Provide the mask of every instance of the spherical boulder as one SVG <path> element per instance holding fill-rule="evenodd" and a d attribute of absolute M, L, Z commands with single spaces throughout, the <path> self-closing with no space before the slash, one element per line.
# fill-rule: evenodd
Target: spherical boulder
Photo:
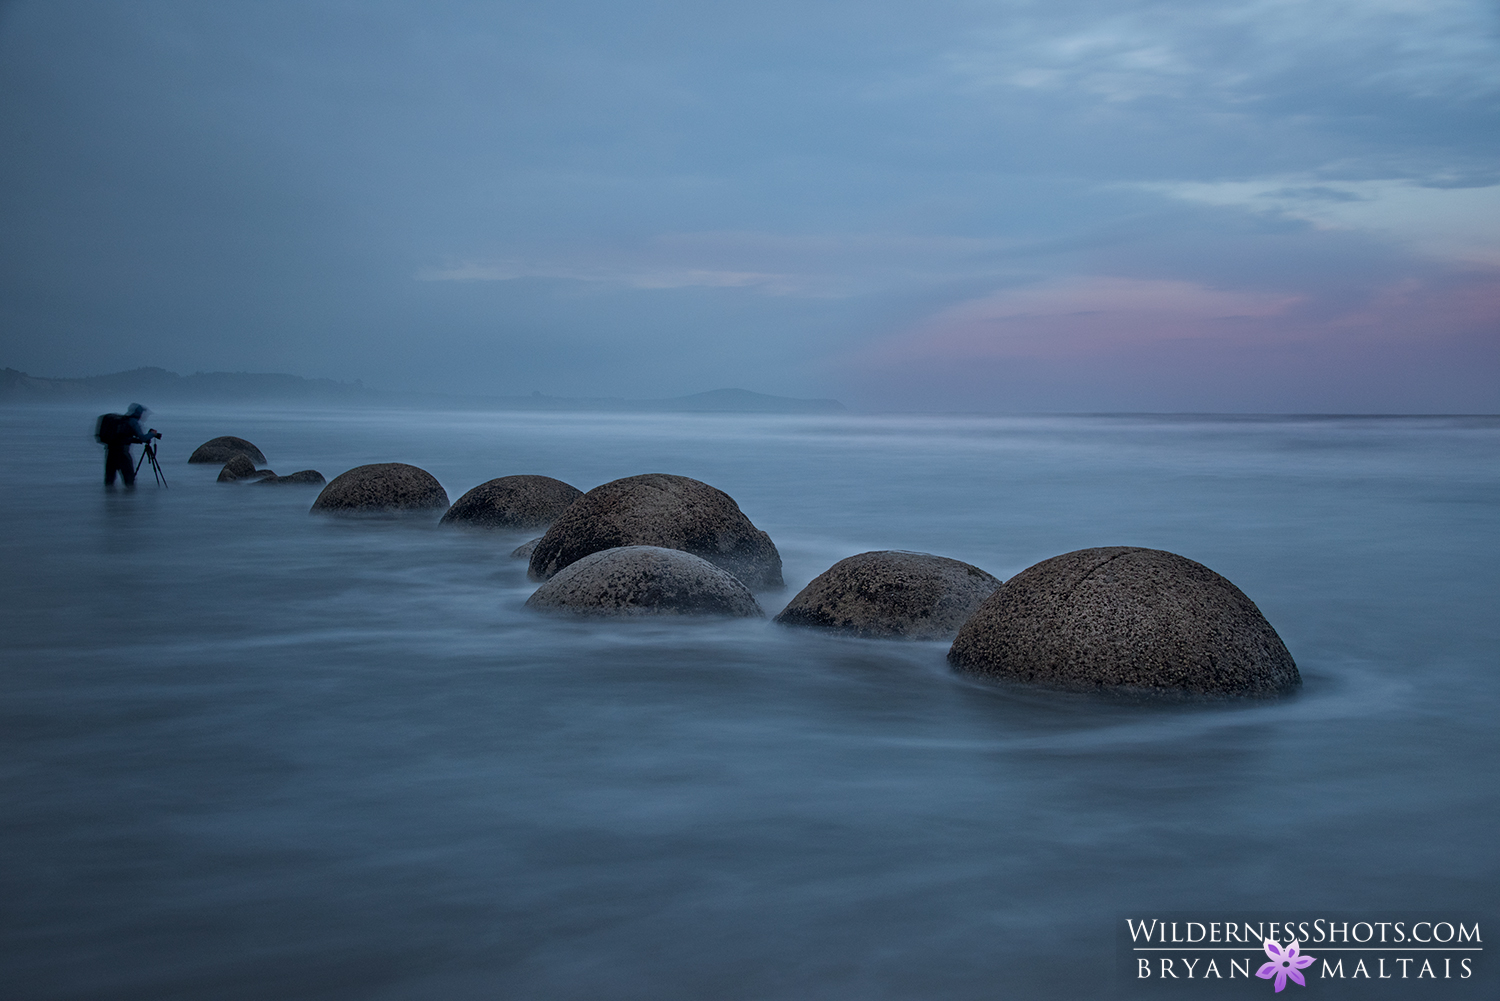
<path fill-rule="evenodd" d="M 922 553 L 895 551 L 873 551 L 846 558 L 815 578 L 774 619 L 782 624 L 825 628 L 867 637 L 931 640 L 952 638 L 972 613 L 1001 586 L 1001 581 L 977 567 L 953 559 Z"/>
<path fill-rule="evenodd" d="M 522 531 L 544 530 L 569 506 L 584 494 L 581 490 L 557 479 L 539 475 L 513 475 L 490 480 L 472 489 L 459 498 L 441 519 L 443 524 L 459 524 L 487 528 Z"/>
<path fill-rule="evenodd" d="M 267 460 L 263 453 L 252 443 L 244 439 L 232 436 L 222 436 L 207 441 L 194 450 L 188 459 L 188 463 L 226 463 L 237 455 L 243 455 L 254 464 L 265 464 Z"/>
<path fill-rule="evenodd" d="M 217 482 L 234 482 L 257 477 L 258 472 L 253 463 L 249 458 L 241 454 L 234 454 L 223 466 L 217 478 Z M 271 477 L 276 474 L 270 473 Z"/>
<path fill-rule="evenodd" d="M 255 482 L 272 482 L 279 479 L 272 469 L 256 469 L 247 457 L 238 454 L 228 462 L 221 470 L 216 480 L 221 483 L 246 481 Z"/>
<path fill-rule="evenodd" d="M 710 615 L 737 617 L 760 617 L 764 614 L 750 591 L 737 578 L 705 560 L 680 550 L 651 546 L 627 546 L 595 552 L 569 564 L 538 589 L 525 603 L 529 608 L 597 616 Z"/>
<path fill-rule="evenodd" d="M 755 590 L 782 587 L 781 558 L 771 538 L 752 524 L 729 495 L 697 480 L 669 474 L 645 474 L 612 481 L 588 491 L 555 520 L 531 554 L 529 573 L 534 580 L 546 580 L 570 564 L 594 552 L 622 546 L 657 546 L 692 553 L 727 571 Z"/>
<path fill-rule="evenodd" d="M 1118 689 L 1224 696 L 1269 696 L 1285 693 L 1301 684 L 1298 669 L 1283 642 L 1253 602 L 1231 582 L 1201 564 L 1169 552 L 1135 547 L 1104 547 L 1072 552 L 1040 562 L 1007 581 L 963 626 L 949 651 L 948 661 L 961 672 L 1077 690 Z"/>
<path fill-rule="evenodd" d="M 356 467 L 337 476 L 325 486 L 312 505 L 311 512 L 351 514 L 434 510 L 448 508 L 449 501 L 444 489 L 431 474 L 417 467 L 402 463 L 379 463 Z"/>
<path fill-rule="evenodd" d="M 281 476 L 273 475 L 257 480 L 259 484 L 283 485 L 322 486 L 327 482 L 320 472 L 310 469 L 302 470 Z"/>
<path fill-rule="evenodd" d="M 537 544 L 541 541 L 541 536 L 524 542 L 510 553 L 512 558 L 529 560 Z"/>

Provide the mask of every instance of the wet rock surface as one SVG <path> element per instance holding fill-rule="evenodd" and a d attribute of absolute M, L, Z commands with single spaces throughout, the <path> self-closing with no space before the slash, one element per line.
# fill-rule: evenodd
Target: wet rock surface
<path fill-rule="evenodd" d="M 312 505 L 311 511 L 322 513 L 372 513 L 435 510 L 447 508 L 450 503 L 444 489 L 430 473 L 418 467 L 402 463 L 378 463 L 357 467 L 339 475 L 327 484 Z"/>
<path fill-rule="evenodd" d="M 272 470 L 257 470 L 249 458 L 240 454 L 236 454 L 227 461 L 221 470 L 217 478 L 218 482 L 233 482 L 249 480 L 275 479 L 276 475 Z"/>
<path fill-rule="evenodd" d="M 233 436 L 222 436 L 207 441 L 194 450 L 188 459 L 188 463 L 202 463 L 217 464 L 226 463 L 236 456 L 243 456 L 254 464 L 263 465 L 268 461 L 263 453 L 252 443 L 244 439 Z"/>
<path fill-rule="evenodd" d="M 558 517 L 532 552 L 529 569 L 532 579 L 545 580 L 591 553 L 623 546 L 656 546 L 692 553 L 731 573 L 752 590 L 783 587 L 780 556 L 768 534 L 756 528 L 729 495 L 709 485 L 687 477 L 668 474 L 645 474 L 612 481 L 587 492 Z"/>
<path fill-rule="evenodd" d="M 275 475 L 266 476 L 256 481 L 260 484 L 302 486 L 320 486 L 325 484 L 326 480 L 320 472 L 308 469 L 295 472 L 281 476 Z"/>
<path fill-rule="evenodd" d="M 874 551 L 846 558 L 812 580 L 774 619 L 780 624 L 825 628 L 866 637 L 932 640 L 951 639 L 975 610 L 1002 585 L 1000 580 L 982 570 L 964 562 L 929 554 L 899 551 Z"/>
<path fill-rule="evenodd" d="M 1286 646 L 1253 602 L 1228 580 L 1203 565 L 1168 551 L 1130 547 L 1104 547 L 1071 552 L 1036 564 L 1007 581 L 963 626 L 949 652 L 948 661 L 961 672 L 1077 690 L 1115 689 L 1219 695 L 1270 696 L 1289 692 L 1302 682 Z"/>
<path fill-rule="evenodd" d="M 537 544 L 541 541 L 541 537 L 537 537 L 522 544 L 515 549 L 510 554 L 512 558 L 523 559 L 529 560 Z"/>
<path fill-rule="evenodd" d="M 567 507 L 583 495 L 583 491 L 553 477 L 535 475 L 513 475 L 490 480 L 472 489 L 459 498 L 442 518 L 442 523 L 521 531 L 545 530 Z"/>
<path fill-rule="evenodd" d="M 596 616 L 709 615 L 740 617 L 760 617 L 764 614 L 749 589 L 732 575 L 701 558 L 679 550 L 650 546 L 629 546 L 592 553 L 568 565 L 540 587 L 526 602 L 528 608 Z"/>

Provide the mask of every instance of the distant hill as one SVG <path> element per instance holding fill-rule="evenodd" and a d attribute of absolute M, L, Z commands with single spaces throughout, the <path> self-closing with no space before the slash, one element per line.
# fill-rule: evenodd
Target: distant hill
<path fill-rule="evenodd" d="M 629 412 L 804 413 L 843 413 L 846 408 L 836 400 L 787 398 L 738 389 L 722 389 L 668 399 L 579 398 L 553 397 L 537 393 L 520 397 L 455 396 L 436 394 L 392 394 L 366 389 L 360 382 L 346 383 L 281 374 L 199 372 L 184 376 L 155 366 L 113 374 L 69 379 L 41 378 L 8 367 L 0 371 L 0 403 L 102 402 L 121 407 L 132 400 L 146 404 L 239 402 L 334 403 L 356 406 L 423 406 L 486 409 Z"/>

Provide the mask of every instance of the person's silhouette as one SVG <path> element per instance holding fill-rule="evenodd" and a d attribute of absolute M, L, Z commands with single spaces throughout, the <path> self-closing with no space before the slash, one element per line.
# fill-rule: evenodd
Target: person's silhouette
<path fill-rule="evenodd" d="M 133 488 L 135 481 L 135 466 L 129 447 L 136 442 L 148 442 L 153 438 L 161 438 L 160 432 L 142 427 L 141 419 L 148 411 L 141 405 L 133 402 L 124 415 L 108 414 L 100 416 L 96 431 L 96 439 L 106 445 L 105 485 L 112 488 L 117 471 L 121 477 L 126 488 Z"/>

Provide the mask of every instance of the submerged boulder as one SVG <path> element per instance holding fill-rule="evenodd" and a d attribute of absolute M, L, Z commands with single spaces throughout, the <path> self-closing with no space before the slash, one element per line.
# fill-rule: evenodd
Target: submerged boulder
<path fill-rule="evenodd" d="M 493 479 L 472 489 L 459 498 L 441 519 L 443 524 L 460 524 L 488 528 L 522 531 L 546 529 L 568 506 L 584 494 L 581 490 L 557 479 L 539 475 L 514 475 Z"/>
<path fill-rule="evenodd" d="M 512 558 L 523 559 L 529 560 L 537 544 L 541 541 L 541 537 L 537 537 L 522 544 L 515 549 L 510 554 Z"/>
<path fill-rule="evenodd" d="M 1253 602 L 1231 582 L 1201 564 L 1169 552 L 1135 547 L 1102 547 L 1071 552 L 1034 565 L 1006 582 L 962 627 L 947 658 L 961 672 L 1078 690 L 1109 688 L 1229 695 L 1272 696 L 1301 685 L 1298 669 L 1283 642 Z"/>
<path fill-rule="evenodd" d="M 268 461 L 263 453 L 252 443 L 244 439 L 232 436 L 222 436 L 207 441 L 194 450 L 188 459 L 188 463 L 228 463 L 234 456 L 242 455 L 254 464 L 263 465 Z"/>
<path fill-rule="evenodd" d="M 774 619 L 781 624 L 826 628 L 868 637 L 932 640 L 952 638 L 972 613 L 1002 585 L 1000 580 L 971 564 L 930 554 L 899 551 L 873 551 L 846 558 L 815 578 Z"/>
<path fill-rule="evenodd" d="M 249 458 L 241 454 L 235 454 L 222 468 L 217 478 L 217 482 L 234 482 L 248 480 L 276 479 L 276 474 L 270 470 L 257 470 Z"/>
<path fill-rule="evenodd" d="M 339 475 L 326 485 L 314 502 L 310 511 L 334 513 L 376 513 L 443 509 L 449 506 L 448 498 L 443 488 L 431 474 L 417 467 L 402 463 L 378 463 L 357 467 Z"/>
<path fill-rule="evenodd" d="M 529 576 L 544 581 L 587 555 L 606 549 L 629 546 L 655 546 L 692 553 L 731 573 L 750 588 L 761 589 L 783 587 L 780 556 L 770 537 L 752 524 L 729 495 L 697 480 L 669 474 L 645 474 L 612 481 L 588 491 L 555 520 L 530 556 Z"/>
<path fill-rule="evenodd" d="M 559 571 L 527 600 L 526 607 L 598 616 L 689 615 L 715 615 L 737 617 L 760 617 L 764 614 L 750 591 L 735 577 L 703 559 L 680 550 L 651 546 L 632 546 L 607 549 L 583 557 Z"/>
<path fill-rule="evenodd" d="M 327 482 L 320 472 L 309 469 L 295 472 L 282 476 L 272 475 L 261 478 L 257 482 L 262 484 L 283 485 L 320 486 Z"/>

